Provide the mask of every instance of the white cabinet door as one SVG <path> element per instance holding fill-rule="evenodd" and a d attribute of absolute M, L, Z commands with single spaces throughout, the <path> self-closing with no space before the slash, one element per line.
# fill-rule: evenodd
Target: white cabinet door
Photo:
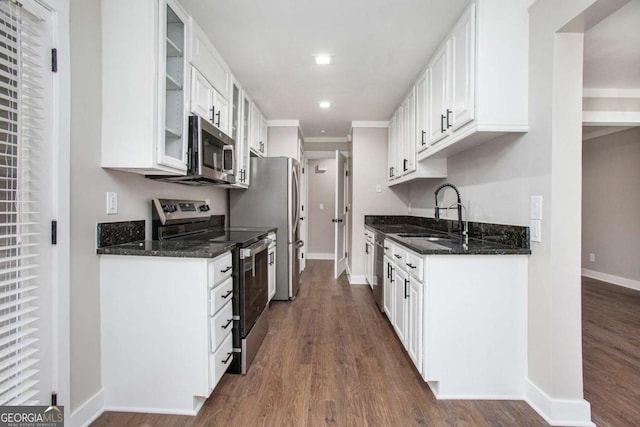
<path fill-rule="evenodd" d="M 383 284 L 384 288 L 384 311 L 391 322 L 393 322 L 394 314 L 394 296 L 395 275 L 394 266 L 391 260 L 386 256 L 384 258 L 384 272 L 383 270 L 384 278 Z"/>
<path fill-rule="evenodd" d="M 214 95 L 214 89 L 200 72 L 194 67 L 192 67 L 191 78 L 191 112 L 197 114 L 211 122 L 212 120 L 212 111 Z"/>
<path fill-rule="evenodd" d="M 216 90 L 225 95 L 229 93 L 230 70 L 224 60 L 202 30 L 194 20 L 192 20 L 192 29 L 191 34 L 189 59 L 192 65 L 200 71 Z"/>
<path fill-rule="evenodd" d="M 428 79 L 429 70 L 426 70 L 417 83 L 415 88 L 416 94 L 416 146 L 415 148 L 417 152 L 424 150 L 428 145 L 427 138 L 428 140 L 428 106 L 427 102 L 428 96 Z"/>
<path fill-rule="evenodd" d="M 370 242 L 366 241 L 365 242 L 365 276 L 368 284 L 373 288 L 373 267 L 374 269 L 373 262 L 373 246 Z"/>
<path fill-rule="evenodd" d="M 394 314 L 393 325 L 397 335 L 401 342 L 406 346 L 407 338 L 407 327 L 408 321 L 407 314 L 407 295 L 409 282 L 407 273 L 400 269 L 396 268 L 395 273 L 394 287 L 395 289 Z"/>
<path fill-rule="evenodd" d="M 160 127 L 161 131 L 159 134 L 163 140 L 158 146 L 158 164 L 186 170 L 187 121 L 185 112 L 187 87 L 188 82 L 185 49 L 187 45 L 187 37 L 189 17 L 174 0 L 167 0 L 166 3 L 161 2 L 162 10 L 162 35 L 160 39 L 164 47 L 160 67 L 164 76 L 164 89 L 161 95 L 164 100 L 162 107 L 164 111 L 164 123 Z"/>
<path fill-rule="evenodd" d="M 213 94 L 213 115 L 212 120 L 213 120 L 212 124 L 223 132 L 227 134 L 229 131 L 228 123 L 229 103 L 226 98 L 214 89 Z"/>
<path fill-rule="evenodd" d="M 398 109 L 396 115 L 396 136 L 394 145 L 395 151 L 395 161 L 394 172 L 396 176 L 401 177 L 404 173 L 405 169 L 404 146 L 405 124 L 404 106 L 402 103 Z"/>
<path fill-rule="evenodd" d="M 475 118 L 475 13 L 474 11 L 475 5 L 472 4 L 465 12 L 456 25 L 450 38 L 451 46 L 451 55 L 452 61 L 451 65 L 452 85 L 452 123 L 450 123 L 454 131 Z"/>
<path fill-rule="evenodd" d="M 247 181 L 247 167 L 249 152 L 249 148 L 244 137 L 243 114 L 243 100 L 241 88 L 238 83 L 234 80 L 232 84 L 231 106 L 230 111 L 229 127 L 230 135 L 235 140 L 235 151 L 236 167 L 235 172 L 236 182 L 235 186 L 245 188 L 248 186 Z"/>
<path fill-rule="evenodd" d="M 404 162 L 403 166 L 405 175 L 416 170 L 416 106 L 415 87 L 410 90 L 409 94 L 404 103 L 404 128 L 405 128 L 403 144 Z"/>
<path fill-rule="evenodd" d="M 434 57 L 428 73 L 429 86 L 428 99 L 428 115 L 429 119 L 428 128 L 428 141 L 429 145 L 436 143 L 448 135 L 447 121 L 448 91 L 449 79 L 448 75 L 449 67 L 449 43 L 447 42 Z"/>
<path fill-rule="evenodd" d="M 261 114 L 260 131 L 260 151 L 263 156 L 267 156 L 268 129 L 267 122 L 266 118 Z"/>
<path fill-rule="evenodd" d="M 423 304 L 422 300 L 423 290 L 423 285 L 414 278 L 410 276 L 409 280 L 408 291 L 407 316 L 408 320 L 407 343 L 406 348 L 409 355 L 418 371 L 422 373 L 422 344 Z"/>
<path fill-rule="evenodd" d="M 256 154 L 260 153 L 261 139 L 261 135 L 260 135 L 262 123 L 261 124 L 262 116 L 260 111 L 257 107 L 255 103 L 251 103 L 250 132 L 250 147 Z"/>
<path fill-rule="evenodd" d="M 268 254 L 268 288 L 269 302 L 275 294 L 276 290 L 276 247 L 274 246 L 269 249 Z"/>
<path fill-rule="evenodd" d="M 239 171 L 241 179 L 241 183 L 247 186 L 250 186 L 250 158 L 251 136 L 251 101 L 243 90 L 242 94 L 241 111 L 241 135 L 242 145 L 244 149 L 243 166 Z"/>
<path fill-rule="evenodd" d="M 395 170 L 396 164 L 396 155 L 397 157 L 396 148 L 397 127 L 396 120 L 396 114 L 390 119 L 389 127 L 388 140 L 388 180 L 390 181 L 397 178 L 397 171 Z"/>

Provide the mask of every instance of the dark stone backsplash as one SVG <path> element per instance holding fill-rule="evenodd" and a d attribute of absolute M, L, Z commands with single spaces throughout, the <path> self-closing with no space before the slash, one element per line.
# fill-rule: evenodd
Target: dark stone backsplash
<path fill-rule="evenodd" d="M 127 221 L 104 223 L 97 223 L 97 247 L 99 248 L 133 242 L 141 241 L 145 240 L 145 220 L 138 220 L 134 221 Z"/>
<path fill-rule="evenodd" d="M 529 227 L 487 223 L 473 222 L 468 222 L 469 234 L 469 238 L 511 246 L 530 250 Z M 380 226 L 388 226 L 389 232 L 392 232 L 393 227 L 402 228 L 404 232 L 414 232 L 410 229 L 406 229 L 407 226 L 415 226 L 448 233 L 453 235 L 457 234 L 458 223 L 456 220 L 442 219 L 438 221 L 432 218 L 409 216 L 381 216 L 365 215 L 365 225 Z"/>

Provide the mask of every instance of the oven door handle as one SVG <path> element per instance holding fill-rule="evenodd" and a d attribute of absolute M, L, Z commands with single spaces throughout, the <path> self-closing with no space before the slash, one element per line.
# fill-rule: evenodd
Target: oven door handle
<path fill-rule="evenodd" d="M 272 241 L 271 239 L 263 239 L 252 245 L 246 248 L 240 249 L 240 259 L 244 259 L 249 258 L 265 250 L 267 250 Z"/>

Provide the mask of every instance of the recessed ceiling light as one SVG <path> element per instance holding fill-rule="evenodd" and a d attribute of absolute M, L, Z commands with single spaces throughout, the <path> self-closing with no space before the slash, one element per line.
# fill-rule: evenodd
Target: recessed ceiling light
<path fill-rule="evenodd" d="M 326 130 L 320 130 L 321 135 L 322 134 L 326 134 Z"/>
<path fill-rule="evenodd" d="M 323 101 L 319 102 L 319 107 L 325 109 L 327 109 L 331 107 L 331 103 L 328 101 Z"/>
<path fill-rule="evenodd" d="M 332 56 L 331 55 L 321 54 L 316 54 L 318 55 L 314 55 L 315 61 L 316 64 L 321 65 L 326 65 L 331 64 L 332 60 Z"/>

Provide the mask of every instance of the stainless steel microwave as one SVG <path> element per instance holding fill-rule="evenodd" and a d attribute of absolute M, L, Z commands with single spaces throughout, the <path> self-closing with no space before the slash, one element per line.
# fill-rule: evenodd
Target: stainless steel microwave
<path fill-rule="evenodd" d="M 188 148 L 187 157 L 188 161 L 187 174 L 183 176 L 146 176 L 153 179 L 190 185 L 235 184 L 235 140 L 218 129 L 205 119 L 197 115 L 190 115 L 188 126 Z"/>

